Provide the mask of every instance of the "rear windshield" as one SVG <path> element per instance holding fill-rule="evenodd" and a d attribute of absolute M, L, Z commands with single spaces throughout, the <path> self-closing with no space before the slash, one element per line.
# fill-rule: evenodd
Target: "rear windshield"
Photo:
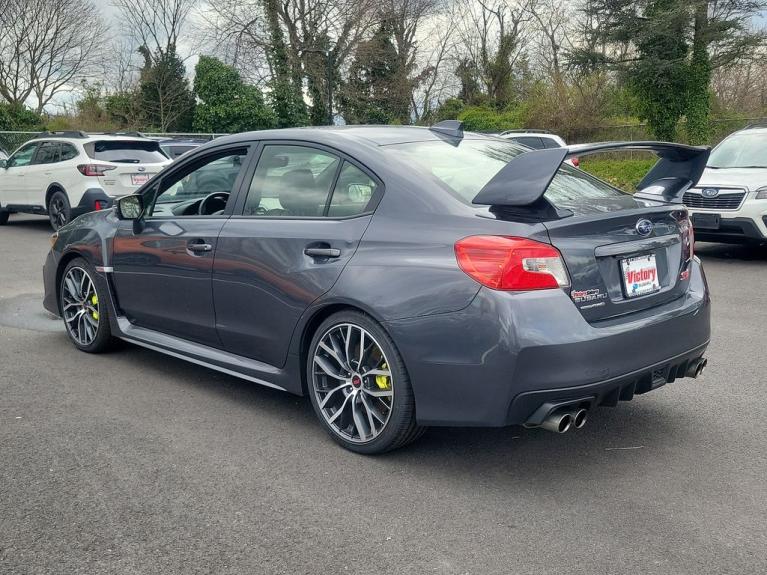
<path fill-rule="evenodd" d="M 500 140 L 472 140 L 464 139 L 457 146 L 441 141 L 415 142 L 386 146 L 411 163 L 431 174 L 451 194 L 469 204 L 494 175 L 516 156 L 529 150 L 511 142 Z M 616 199 L 626 197 L 625 193 L 567 164 L 562 164 L 544 196 L 556 207 L 569 208 L 581 206 L 591 200 Z"/>
<path fill-rule="evenodd" d="M 165 162 L 169 158 L 162 152 L 158 143 L 154 141 L 113 140 L 97 141 L 85 144 L 84 147 L 89 157 L 95 160 L 117 163 L 142 164 L 148 164 Z"/>
<path fill-rule="evenodd" d="M 708 163 L 708 167 L 715 168 L 767 168 L 767 132 L 742 132 L 729 137 L 719 144 L 711 153 Z"/>

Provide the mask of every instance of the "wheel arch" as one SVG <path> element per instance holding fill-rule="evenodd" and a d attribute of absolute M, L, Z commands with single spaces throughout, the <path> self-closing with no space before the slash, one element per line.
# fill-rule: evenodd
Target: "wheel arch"
<path fill-rule="evenodd" d="M 363 314 L 374 320 L 389 336 L 393 340 L 382 319 L 378 315 L 357 302 L 341 301 L 333 301 L 314 308 L 310 311 L 301 326 L 297 344 L 297 353 L 299 360 L 299 370 L 301 381 L 301 390 L 303 394 L 308 394 L 308 384 L 305 367 L 308 356 L 311 341 L 319 326 L 330 316 L 343 311 L 351 311 Z"/>
<path fill-rule="evenodd" d="M 63 193 L 69 197 L 66 190 L 63 185 L 57 182 L 52 182 L 48 187 L 46 191 L 45 200 L 45 205 L 46 211 L 49 207 L 49 203 L 51 198 L 53 194 L 59 191 Z"/>
<path fill-rule="evenodd" d="M 60 293 L 61 282 L 64 271 L 69 263 L 74 259 L 81 258 L 87 261 L 91 261 L 84 254 L 76 250 L 70 250 L 63 254 L 59 260 L 56 271 L 55 287 L 56 301 L 56 305 L 61 315 Z"/>

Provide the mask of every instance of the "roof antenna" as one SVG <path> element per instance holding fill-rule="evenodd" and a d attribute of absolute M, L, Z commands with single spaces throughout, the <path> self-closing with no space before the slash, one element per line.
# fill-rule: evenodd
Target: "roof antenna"
<path fill-rule="evenodd" d="M 444 120 L 429 127 L 429 130 L 435 132 L 456 138 L 463 138 L 463 122 L 458 120 Z"/>

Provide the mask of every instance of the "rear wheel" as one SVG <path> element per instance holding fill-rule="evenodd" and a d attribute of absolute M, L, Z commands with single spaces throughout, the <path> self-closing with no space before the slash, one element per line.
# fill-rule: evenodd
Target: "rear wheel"
<path fill-rule="evenodd" d="M 0 209 L 0 225 L 4 225 L 7 224 L 8 220 L 9 220 L 10 212 Z"/>
<path fill-rule="evenodd" d="M 69 338 L 78 349 L 91 353 L 98 353 L 107 350 L 113 342 L 109 322 L 108 309 L 106 304 L 108 296 L 103 280 L 97 275 L 90 264 L 82 258 L 77 258 L 68 263 L 63 273 L 59 290 L 59 305 Z"/>
<path fill-rule="evenodd" d="M 63 226 L 70 222 L 71 214 L 71 207 L 67 195 L 61 191 L 56 191 L 50 198 L 48 206 L 48 214 L 52 228 L 56 231 Z"/>
<path fill-rule="evenodd" d="M 390 337 L 374 320 L 359 312 L 348 311 L 335 314 L 323 322 L 317 330 L 310 345 L 306 368 L 310 399 L 323 426 L 335 441 L 349 450 L 365 454 L 382 453 L 405 445 L 418 438 L 425 430 L 416 424 L 414 398 L 408 375 L 403 362 Z"/>

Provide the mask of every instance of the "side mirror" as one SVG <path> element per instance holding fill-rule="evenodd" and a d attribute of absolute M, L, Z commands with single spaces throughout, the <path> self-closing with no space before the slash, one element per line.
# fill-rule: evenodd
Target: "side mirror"
<path fill-rule="evenodd" d="M 140 195 L 129 195 L 119 199 L 116 204 L 117 208 L 116 212 L 119 219 L 126 220 L 137 220 L 143 215 L 144 209 L 143 197 Z"/>

